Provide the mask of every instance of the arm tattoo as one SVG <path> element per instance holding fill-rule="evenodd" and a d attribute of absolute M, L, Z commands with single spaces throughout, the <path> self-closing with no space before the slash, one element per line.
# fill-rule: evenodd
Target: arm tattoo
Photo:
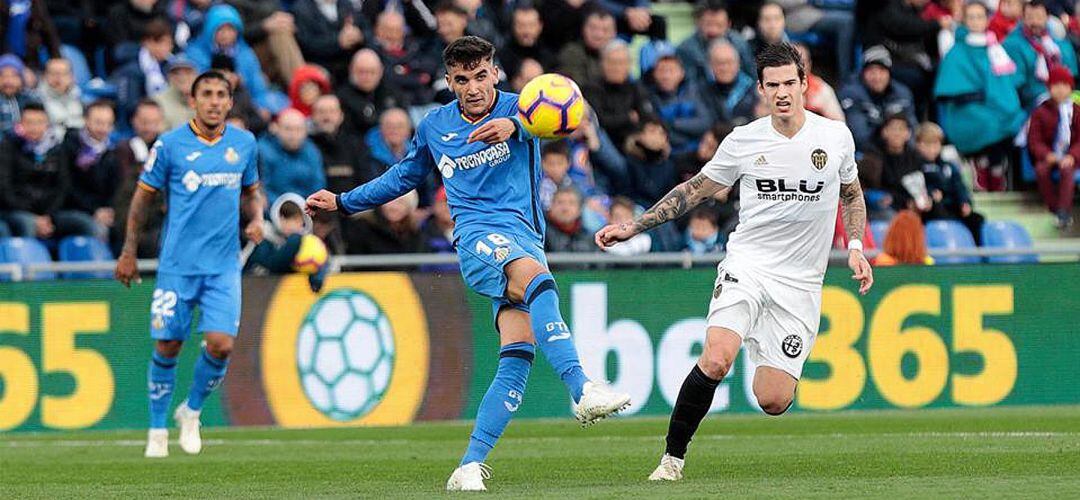
<path fill-rule="evenodd" d="M 848 241 L 857 240 L 862 240 L 865 226 L 867 213 L 864 199 L 860 183 L 857 180 L 851 183 L 841 185 L 840 197 L 842 208 L 842 219 L 847 237 Z"/>
<path fill-rule="evenodd" d="M 122 249 L 121 254 L 126 255 L 136 256 L 137 252 L 138 244 L 143 226 L 146 222 L 148 209 L 157 194 L 138 187 L 137 186 L 128 210 L 125 238 Z"/>
<path fill-rule="evenodd" d="M 675 187 L 658 202 L 639 217 L 632 223 L 634 230 L 640 233 L 671 220 L 678 218 L 721 190 L 725 191 L 730 188 L 719 184 L 700 173 L 687 181 Z"/>

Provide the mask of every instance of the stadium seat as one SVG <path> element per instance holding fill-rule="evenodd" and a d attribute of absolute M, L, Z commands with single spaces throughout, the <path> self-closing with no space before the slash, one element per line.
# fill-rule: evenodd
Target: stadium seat
<path fill-rule="evenodd" d="M 1020 152 L 1021 160 L 1021 178 L 1026 183 L 1036 183 L 1036 174 L 1034 166 L 1030 159 L 1028 150 L 1025 146 Z M 1060 170 L 1054 170 L 1051 174 L 1051 178 L 1053 182 L 1058 182 L 1060 179 Z M 1080 170 L 1075 172 L 1074 177 L 1077 183 L 1080 183 Z"/>
<path fill-rule="evenodd" d="M 976 248 L 973 237 L 968 229 L 958 221 L 952 220 L 935 220 L 927 223 L 925 227 L 926 243 L 931 255 L 937 264 L 953 264 L 976 263 L 981 262 L 978 256 L 963 256 L 941 257 L 934 255 L 934 250 L 948 250 L 971 249 Z"/>
<path fill-rule="evenodd" d="M 39 240 L 32 238 L 8 238 L 0 242 L 0 258 L 6 263 L 13 263 L 23 265 L 43 263 L 51 263 L 52 259 L 47 248 Z M 56 280 L 56 273 L 40 271 L 33 274 L 32 280 Z M 10 279 L 9 275 L 0 279 Z"/>
<path fill-rule="evenodd" d="M 1032 240 L 1026 229 L 1014 221 L 987 221 L 982 228 L 982 236 L 983 246 L 989 248 L 1002 248 L 1015 249 L 1032 247 Z M 991 263 L 1033 263 L 1038 262 L 1037 256 L 1033 254 L 1021 254 L 1023 255 L 991 256 L 986 260 Z"/>
<path fill-rule="evenodd" d="M 890 223 L 889 221 L 877 220 L 872 220 L 869 224 L 875 242 L 878 248 L 884 248 L 884 241 L 887 234 Z"/>
<path fill-rule="evenodd" d="M 58 254 L 60 262 L 105 262 L 114 260 L 110 249 L 102 242 L 96 239 L 83 236 L 66 237 L 60 242 Z M 108 279 L 113 275 L 109 270 L 99 271 L 70 272 L 62 273 L 62 279 L 88 279 L 101 278 Z"/>

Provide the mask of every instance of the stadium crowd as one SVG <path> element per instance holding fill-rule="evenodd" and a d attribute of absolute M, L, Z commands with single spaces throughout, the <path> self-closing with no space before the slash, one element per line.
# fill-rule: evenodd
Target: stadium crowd
<path fill-rule="evenodd" d="M 427 110 L 454 99 L 444 80 L 440 53 L 447 43 L 469 33 L 495 42 L 503 90 L 514 91 L 539 74 L 557 71 L 576 79 L 591 107 L 585 123 L 568 139 L 543 144 L 540 200 L 548 215 L 548 251 L 597 252 L 591 234 L 605 222 L 629 219 L 700 169 L 731 129 L 768 113 L 756 90 L 755 53 L 768 44 L 789 41 L 799 45 L 808 75 L 807 108 L 851 127 L 860 157 L 860 176 L 873 220 L 889 220 L 900 211 L 919 220 L 957 219 L 979 240 L 981 221 L 970 191 L 1020 189 L 1020 172 L 1026 162 L 1034 169 L 1038 190 L 1061 227 L 1069 226 L 1080 145 L 1080 114 L 1073 103 L 1080 25 L 1073 2 L 1060 0 L 849 0 L 701 1 L 693 6 L 694 33 L 684 40 L 668 41 L 668 19 L 655 13 L 648 0 L 272 0 L 6 0 L 0 26 L 0 236 L 34 237 L 51 242 L 68 235 L 90 236 L 118 245 L 122 238 L 128 201 L 157 136 L 193 118 L 187 100 L 195 74 L 212 68 L 224 72 L 236 88 L 230 122 L 258 135 L 262 183 L 271 203 L 286 192 L 305 196 L 323 187 L 339 193 L 378 176 L 406 154 L 414 126 Z M 452 225 L 438 174 L 433 172 L 423 188 L 369 213 L 348 218 L 322 217 L 313 226 L 335 254 L 450 252 Z M 684 250 L 700 253 L 722 249 L 737 220 L 737 198 L 698 209 L 678 225 L 664 225 L 614 250 L 624 254 Z M 143 237 L 139 256 L 154 257 L 165 204 L 159 204 Z M 637 34 L 645 42 L 632 53 L 630 43 Z M 961 164 L 974 172 L 968 185 Z"/>

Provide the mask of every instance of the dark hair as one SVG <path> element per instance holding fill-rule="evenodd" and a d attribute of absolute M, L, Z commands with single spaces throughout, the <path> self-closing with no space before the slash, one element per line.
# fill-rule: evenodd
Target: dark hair
<path fill-rule="evenodd" d="M 527 1 L 521 1 L 517 2 L 512 11 L 512 15 L 521 12 L 528 12 L 535 11 L 539 13 L 539 9 L 537 7 L 533 2 Z"/>
<path fill-rule="evenodd" d="M 969 7 L 976 6 L 981 7 L 988 16 L 991 12 L 987 3 L 982 0 L 967 0 L 963 7 L 963 11 L 966 11 Z"/>
<path fill-rule="evenodd" d="M 443 0 L 436 5 L 433 13 L 437 15 L 441 13 L 453 13 L 461 16 L 468 17 L 468 11 L 461 7 L 451 0 Z"/>
<path fill-rule="evenodd" d="M 895 121 L 901 121 L 910 131 L 912 128 L 911 124 L 909 123 L 905 114 L 901 112 L 897 112 L 885 116 L 884 120 L 882 121 L 880 129 L 884 129 L 890 122 Z"/>
<path fill-rule="evenodd" d="M 715 226 L 719 227 L 719 216 L 715 210 L 707 206 L 701 206 L 692 210 L 689 215 L 689 220 L 700 219 L 706 220 Z"/>
<path fill-rule="evenodd" d="M 298 204 L 290 202 L 282 203 L 279 209 L 279 214 L 282 219 L 291 219 L 296 218 L 302 216 L 301 210 Z"/>
<path fill-rule="evenodd" d="M 160 110 L 162 106 L 152 99 L 148 98 L 143 98 L 138 101 L 131 113 L 129 117 L 129 121 L 142 109 L 147 107 L 156 108 Z"/>
<path fill-rule="evenodd" d="M 108 109 L 115 114 L 115 107 L 112 101 L 105 99 L 98 99 L 85 106 L 84 111 L 84 117 L 88 117 L 93 109 L 102 108 Z"/>
<path fill-rule="evenodd" d="M 795 64 L 800 81 L 805 79 L 806 77 L 800 54 L 795 46 L 787 42 L 783 42 L 776 44 L 767 44 L 759 53 L 756 59 L 757 71 L 757 75 L 759 83 L 763 81 L 763 69 L 769 67 L 780 67 Z"/>
<path fill-rule="evenodd" d="M 1023 11 L 1026 12 L 1030 8 L 1041 8 L 1048 11 L 1049 10 L 1044 0 L 1030 0 L 1024 3 Z"/>
<path fill-rule="evenodd" d="M 590 7 L 585 13 L 582 18 L 582 26 L 590 18 L 596 17 L 601 19 L 610 18 L 614 19 L 614 16 L 609 12 L 600 7 Z"/>
<path fill-rule="evenodd" d="M 696 20 L 698 19 L 707 12 L 711 12 L 722 11 L 727 12 L 727 3 L 723 0 L 700 0 L 695 5 L 693 12 L 693 19 Z"/>
<path fill-rule="evenodd" d="M 545 143 L 541 148 L 542 157 L 551 154 L 561 155 L 569 158 L 569 147 L 565 141 L 560 140 L 558 141 L 553 141 Z"/>
<path fill-rule="evenodd" d="M 495 53 L 495 47 L 485 39 L 476 36 L 468 35 L 451 42 L 444 50 L 442 55 L 445 68 L 459 66 L 467 70 L 471 70 L 475 68 L 482 62 L 486 61 L 493 62 Z"/>
<path fill-rule="evenodd" d="M 220 72 L 211 70 L 199 74 L 192 83 L 191 92 L 192 97 L 197 94 L 197 90 L 201 82 L 212 80 L 219 80 L 225 83 L 225 85 L 228 90 L 230 98 L 233 94 L 233 90 L 231 84 L 227 78 Z"/>
<path fill-rule="evenodd" d="M 231 72 L 236 72 L 235 59 L 231 56 L 219 53 L 212 56 L 210 64 L 210 70 L 223 70 Z"/>
<path fill-rule="evenodd" d="M 30 111 L 39 111 L 47 114 L 46 110 L 44 106 L 41 102 L 34 101 L 26 103 L 22 108 L 20 112 L 24 115 Z"/>
<path fill-rule="evenodd" d="M 140 40 L 157 40 L 166 37 L 172 37 L 172 28 L 169 22 L 161 17 L 155 17 L 146 23 L 143 27 L 143 31 Z"/>

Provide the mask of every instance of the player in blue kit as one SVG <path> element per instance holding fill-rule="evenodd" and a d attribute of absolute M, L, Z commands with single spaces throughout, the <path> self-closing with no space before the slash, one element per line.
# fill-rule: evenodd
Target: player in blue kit
<path fill-rule="evenodd" d="M 590 382 L 582 371 L 571 333 L 561 315 L 557 290 L 543 253 L 544 219 L 537 194 L 541 176 L 538 140 L 527 133 L 516 117 L 518 95 L 496 91 L 499 72 L 493 61 L 495 49 L 487 40 L 467 35 L 449 44 L 443 53 L 447 83 L 459 99 L 430 112 L 418 125 L 409 151 L 399 163 L 377 179 L 345 193 L 337 194 L 322 190 L 307 198 L 308 212 L 341 210 L 347 214 L 367 210 L 399 197 L 419 185 L 434 167 L 442 176 L 454 224 L 454 237 L 465 282 L 474 290 L 492 300 L 496 326 L 500 334 L 500 359 L 495 378 L 480 404 L 467 452 L 447 483 L 447 490 L 485 490 L 484 479 L 490 478 L 490 470 L 483 462 L 521 403 L 537 344 L 567 387 L 573 399 L 576 419 L 587 425 L 629 406 L 629 395 L 615 393 L 602 384 Z"/>
<path fill-rule="evenodd" d="M 131 203 L 124 245 L 115 270 L 115 278 L 126 286 L 137 280 L 136 247 L 150 204 L 160 191 L 168 198 L 156 284 L 151 305 L 151 336 L 156 342 L 148 370 L 150 425 L 145 457 L 156 458 L 168 456 L 167 415 L 176 378 L 177 357 L 192 328 L 193 310 L 198 307 L 201 315 L 196 329 L 204 334 L 205 345 L 195 365 L 193 381 L 186 400 L 178 406 L 173 416 L 180 428 L 180 446 L 186 453 L 197 454 L 201 449 L 199 413 L 205 400 L 224 378 L 239 325 L 241 301 L 239 247 L 240 209 L 250 220 L 244 231 L 249 241 L 261 241 L 265 201 L 259 189 L 256 142 L 252 134 L 224 123 L 232 104 L 232 87 L 223 74 L 211 71 L 199 75 L 193 83 L 190 101 L 196 116 L 192 121 L 163 135 L 153 146 Z"/>

